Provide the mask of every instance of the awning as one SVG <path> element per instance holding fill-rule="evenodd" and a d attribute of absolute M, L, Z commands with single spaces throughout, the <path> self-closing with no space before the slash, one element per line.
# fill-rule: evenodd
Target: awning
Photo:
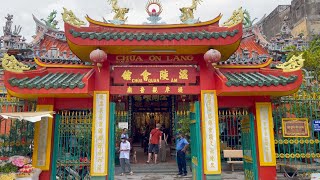
<path fill-rule="evenodd" d="M 46 117 L 53 118 L 54 111 L 43 111 L 39 112 L 22 112 L 4 113 L 0 113 L 0 117 L 1 116 L 5 119 L 13 119 L 24 120 L 32 122 L 37 122 L 41 120 L 41 118 Z"/>

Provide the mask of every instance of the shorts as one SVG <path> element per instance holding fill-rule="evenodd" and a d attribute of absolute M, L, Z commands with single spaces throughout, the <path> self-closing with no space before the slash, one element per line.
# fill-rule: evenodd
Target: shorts
<path fill-rule="evenodd" d="M 159 145 L 157 144 L 149 144 L 148 153 L 150 153 L 154 152 L 156 154 L 160 153 L 159 152 Z"/>

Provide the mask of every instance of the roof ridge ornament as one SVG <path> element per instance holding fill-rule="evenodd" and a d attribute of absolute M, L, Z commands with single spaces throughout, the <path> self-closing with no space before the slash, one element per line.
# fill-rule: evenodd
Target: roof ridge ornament
<path fill-rule="evenodd" d="M 29 67 L 21 62 L 20 62 L 15 58 L 16 57 L 12 55 L 10 56 L 6 53 L 5 53 L 2 59 L 2 66 L 4 70 L 12 72 L 21 73 L 24 71 L 29 70 L 30 70 L 30 67 Z"/>
<path fill-rule="evenodd" d="M 305 59 L 303 57 L 303 53 L 302 53 L 298 56 L 293 55 L 287 62 L 280 64 L 276 65 L 276 68 L 284 70 L 282 71 L 284 72 L 291 72 L 299 70 L 304 66 L 304 63 Z"/>
<path fill-rule="evenodd" d="M 42 21 L 46 24 L 45 25 L 53 29 L 58 29 L 56 26 L 58 25 L 58 21 L 56 20 L 55 20 L 57 13 L 57 12 L 58 11 L 54 10 L 48 15 L 47 20 L 43 19 L 40 20 Z"/>
<path fill-rule="evenodd" d="M 235 26 L 238 25 L 238 24 L 243 22 L 244 16 L 244 12 L 241 6 L 238 10 L 234 10 L 232 16 L 225 22 L 224 22 L 222 26 L 230 28 Z"/>
<path fill-rule="evenodd" d="M 145 8 L 147 13 L 148 13 L 149 17 L 146 19 L 150 21 L 150 23 L 148 22 L 144 22 L 143 24 L 165 24 L 165 22 L 158 22 L 163 18 L 159 17 L 163 10 L 162 4 L 161 4 L 160 0 L 149 0 L 148 3 L 147 3 Z M 151 6 L 157 6 L 158 9 L 157 9 L 154 7 Z M 149 9 L 153 8 L 152 9 L 152 10 Z"/>
<path fill-rule="evenodd" d="M 75 16 L 73 12 L 71 10 L 67 10 L 67 9 L 63 7 L 64 12 L 62 13 L 62 17 L 65 23 L 66 23 L 79 28 L 81 26 L 86 25 L 86 23 Z"/>
<path fill-rule="evenodd" d="M 129 12 L 129 8 L 120 8 L 118 5 L 118 0 L 108 0 L 109 4 L 112 5 L 112 11 L 116 13 L 115 14 L 113 18 L 113 20 L 109 20 L 109 22 L 115 24 L 119 25 L 124 24 L 127 20 L 127 18 L 129 18 L 124 16 Z"/>
<path fill-rule="evenodd" d="M 180 8 L 181 13 L 180 18 L 181 22 L 185 24 L 193 24 L 198 23 L 200 22 L 199 18 L 197 19 L 194 18 L 194 10 L 196 10 L 198 5 L 204 0 L 192 0 L 192 5 L 189 7 L 184 7 Z"/>

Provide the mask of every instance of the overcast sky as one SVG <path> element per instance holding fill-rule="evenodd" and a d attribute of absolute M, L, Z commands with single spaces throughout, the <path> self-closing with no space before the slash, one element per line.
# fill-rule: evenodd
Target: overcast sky
<path fill-rule="evenodd" d="M 111 7 L 107 2 L 107 0 L 0 0 L 1 7 L 0 16 L 0 26 L 5 26 L 5 17 L 8 13 L 14 15 L 13 25 L 22 25 L 22 30 L 21 34 L 27 38 L 28 42 L 32 41 L 32 36 L 35 32 L 35 24 L 32 18 L 32 13 L 39 19 L 43 18 L 45 19 L 52 10 L 57 10 L 59 14 L 57 18 L 61 30 L 63 30 L 63 23 L 61 15 L 62 9 L 64 7 L 73 11 L 80 19 L 85 20 L 84 17 L 87 13 L 92 18 L 96 20 L 102 20 L 102 16 L 106 19 L 112 19 L 113 15 L 111 11 Z M 223 14 L 222 22 L 231 16 L 232 11 L 242 6 L 243 8 L 248 10 L 253 18 L 261 18 L 265 14 L 269 14 L 273 9 L 279 5 L 290 4 L 291 0 L 203 0 L 195 13 L 195 17 L 203 21 L 209 20 L 214 18 L 221 13 Z M 128 14 L 128 24 L 140 24 L 147 21 L 147 14 L 145 11 L 145 6 L 148 0 L 118 0 L 120 6 L 129 8 L 130 10 Z M 180 23 L 179 17 L 180 13 L 179 8 L 191 5 L 192 0 L 160 0 L 163 7 L 163 11 L 161 15 L 163 22 L 164 20 L 167 24 Z"/>

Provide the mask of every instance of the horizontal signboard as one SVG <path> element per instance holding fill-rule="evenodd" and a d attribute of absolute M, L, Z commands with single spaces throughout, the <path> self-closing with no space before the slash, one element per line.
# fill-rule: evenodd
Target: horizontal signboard
<path fill-rule="evenodd" d="M 198 73 L 195 67 L 189 66 L 133 66 L 123 67 L 114 67 L 112 74 L 115 84 L 174 84 L 195 83 Z"/>
<path fill-rule="evenodd" d="M 309 137 L 309 126 L 308 119 L 306 118 L 283 118 L 282 121 L 283 137 Z"/>
<path fill-rule="evenodd" d="M 132 94 L 136 95 L 141 94 L 169 94 L 167 95 L 176 94 L 199 94 L 200 92 L 200 87 L 198 86 L 111 86 L 110 88 L 111 94 Z"/>
<path fill-rule="evenodd" d="M 147 63 L 151 64 L 172 63 L 180 63 L 184 64 L 184 63 L 188 64 L 197 62 L 197 60 L 202 58 L 203 60 L 203 55 L 148 55 L 144 54 L 142 55 L 108 55 L 108 59 L 111 63 L 116 64 L 132 64 Z"/>

